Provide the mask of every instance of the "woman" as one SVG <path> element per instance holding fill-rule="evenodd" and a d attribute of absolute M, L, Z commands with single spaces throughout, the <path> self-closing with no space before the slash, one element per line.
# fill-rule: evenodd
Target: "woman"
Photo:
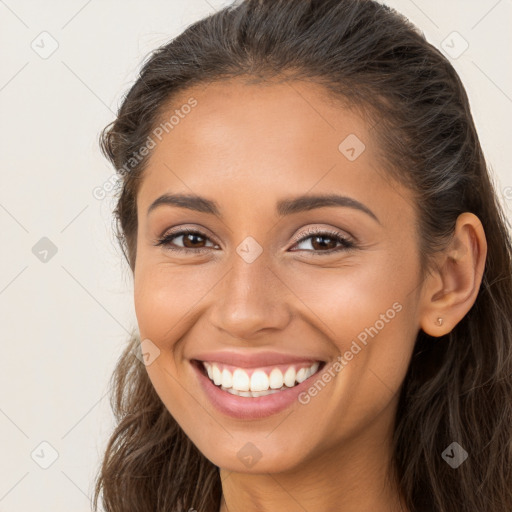
<path fill-rule="evenodd" d="M 150 57 L 120 108 L 117 119 L 103 132 L 102 149 L 118 170 L 122 186 L 117 205 L 118 237 L 134 277 L 134 299 L 138 326 L 113 375 L 113 407 L 119 424 L 110 439 L 96 485 L 95 506 L 101 493 L 106 512 L 197 510 L 201 512 L 292 511 L 475 512 L 512 510 L 512 288 L 510 235 L 490 180 L 463 85 L 452 66 L 403 16 L 371 0 L 245 0 L 196 23 Z"/>

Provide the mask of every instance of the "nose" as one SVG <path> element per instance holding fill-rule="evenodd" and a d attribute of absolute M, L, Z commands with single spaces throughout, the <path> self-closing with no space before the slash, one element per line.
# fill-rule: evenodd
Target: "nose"
<path fill-rule="evenodd" d="M 218 329 L 237 339 L 253 340 L 262 334 L 267 334 L 272 331 L 284 329 L 292 318 L 290 300 L 291 293 L 275 270 L 270 267 L 266 259 L 261 256 L 253 262 L 248 263 L 236 255 L 232 266 L 216 288 L 216 294 L 210 312 L 210 322 Z"/>

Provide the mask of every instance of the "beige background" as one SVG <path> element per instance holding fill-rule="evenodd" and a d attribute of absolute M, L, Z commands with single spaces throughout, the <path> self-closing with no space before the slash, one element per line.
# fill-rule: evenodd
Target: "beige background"
<path fill-rule="evenodd" d="M 112 197 L 94 198 L 93 191 L 107 183 L 114 173 L 99 152 L 97 141 L 99 130 L 113 119 L 115 111 L 146 54 L 184 29 L 189 24 L 225 4 L 215 0 L 101 0 L 58 0 L 42 2 L 23 0 L 0 0 L 0 132 L 1 142 L 0 231 L 1 235 L 0 296 L 3 356 L 0 360 L 0 511 L 89 512 L 94 473 L 112 425 L 106 384 L 135 319 L 132 302 L 130 275 L 112 236 L 111 223 Z M 467 88 L 477 126 L 500 196 L 512 219 L 512 181 L 509 120 L 512 114 L 511 17 L 511 0 L 396 0 L 388 2 L 415 22 L 435 46 L 450 45 L 453 56 L 468 48 L 452 61 Z M 33 253 L 51 246 L 56 253 L 49 252 L 44 263 Z"/>

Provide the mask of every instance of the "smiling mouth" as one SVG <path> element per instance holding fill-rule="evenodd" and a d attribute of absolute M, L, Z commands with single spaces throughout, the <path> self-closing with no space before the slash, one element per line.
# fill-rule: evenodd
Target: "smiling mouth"
<path fill-rule="evenodd" d="M 322 370 L 326 363 L 322 361 L 283 364 L 257 368 L 242 368 L 215 362 L 194 360 L 196 367 L 217 387 L 231 394 L 244 397 L 259 397 L 281 392 L 295 387 Z"/>

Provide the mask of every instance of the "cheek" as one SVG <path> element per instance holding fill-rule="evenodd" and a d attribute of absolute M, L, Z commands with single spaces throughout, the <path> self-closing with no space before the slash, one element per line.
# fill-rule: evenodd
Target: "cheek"
<path fill-rule="evenodd" d="M 417 270 L 414 258 L 408 258 L 405 253 L 399 256 L 388 253 L 368 264 L 355 263 L 338 269 L 304 269 L 303 278 L 294 280 L 294 291 L 309 308 L 309 321 L 317 326 L 334 345 L 339 355 L 339 365 L 334 369 L 337 376 L 335 387 L 338 398 L 343 403 L 340 410 L 349 410 L 349 400 L 359 413 L 352 418 L 373 416 L 385 406 L 401 386 L 409 363 L 418 329 L 415 322 L 416 306 L 416 294 L 411 293 L 417 280 Z"/>
<path fill-rule="evenodd" d="M 138 326 L 143 347 L 151 347 L 153 358 L 151 364 L 146 365 L 146 370 L 156 392 L 174 418 L 182 425 L 187 424 L 190 396 L 184 386 L 180 383 L 189 369 L 182 365 L 181 347 L 179 340 L 185 335 L 190 323 L 187 316 L 198 299 L 196 296 L 199 292 L 191 284 L 184 272 L 173 271 L 158 263 L 152 266 L 139 264 L 134 275 L 134 303 Z"/>
<path fill-rule="evenodd" d="M 134 303 L 136 315 L 142 339 L 149 338 L 166 349 L 166 345 L 178 339 L 197 311 L 201 300 L 211 289 L 214 283 L 209 283 L 215 277 L 197 267 L 193 270 L 162 264 L 158 264 L 151 266 L 140 266 L 135 274 L 134 281 Z"/>
<path fill-rule="evenodd" d="M 396 301 L 395 309 L 385 310 L 389 312 L 375 321 L 367 321 L 365 326 L 357 330 L 359 334 L 345 342 L 351 344 L 343 354 L 344 366 L 340 373 L 341 377 L 338 383 L 336 400 L 340 405 L 339 410 L 332 419 L 330 425 L 344 423 L 347 431 L 355 433 L 361 428 L 384 414 L 396 414 L 391 409 L 396 406 L 399 395 L 409 364 L 414 345 L 415 335 L 408 319 L 413 308 L 403 301 Z M 347 416 L 342 411 L 351 411 Z"/>
<path fill-rule="evenodd" d="M 369 255 L 362 258 L 347 259 L 345 263 L 337 268 L 317 268 L 304 265 L 300 270 L 300 279 L 298 270 L 290 271 L 285 277 L 285 281 L 289 284 L 293 291 L 321 322 L 316 322 L 330 339 L 341 341 L 338 345 L 340 350 L 345 348 L 346 340 L 357 337 L 361 333 L 363 340 L 365 329 L 371 327 L 377 322 L 380 327 L 384 321 L 387 327 L 389 321 L 395 323 L 394 319 L 400 316 L 397 310 L 404 306 L 404 301 L 408 301 L 415 296 L 409 293 L 416 278 L 416 271 L 413 261 L 404 257 L 401 262 L 391 254 L 383 252 L 379 255 Z"/>

